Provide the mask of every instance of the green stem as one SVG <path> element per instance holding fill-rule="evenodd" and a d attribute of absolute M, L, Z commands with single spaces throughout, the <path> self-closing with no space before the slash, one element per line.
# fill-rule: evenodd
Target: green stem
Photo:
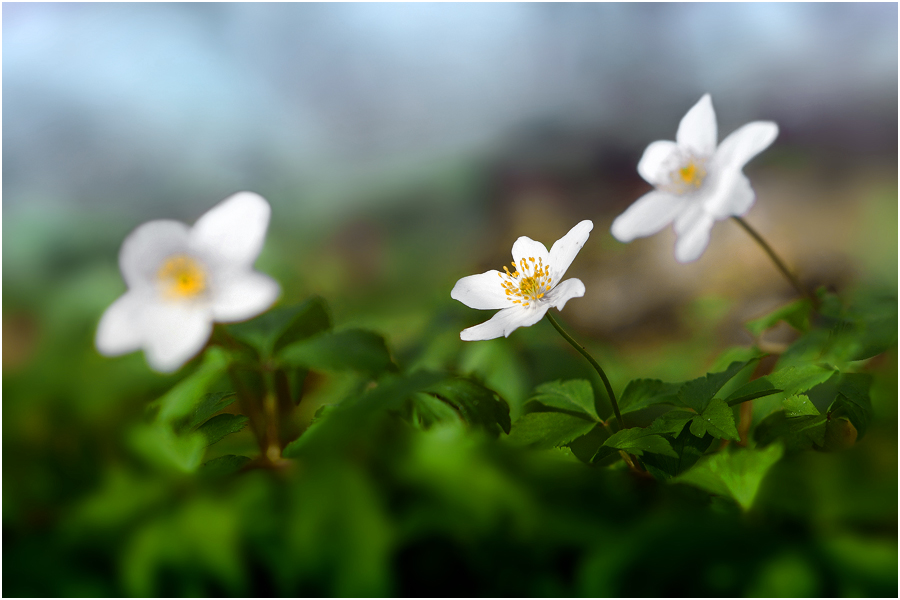
<path fill-rule="evenodd" d="M 810 300 L 816 309 L 818 306 L 818 300 L 804 287 L 796 276 L 792 273 L 781 259 L 757 231 L 750 226 L 745 220 L 738 216 L 731 217 L 753 238 L 768 255 L 782 273 L 799 293 Z"/>
<path fill-rule="evenodd" d="M 610 400 L 620 428 L 625 428 L 624 422 L 618 406 L 616 398 L 608 378 L 603 370 L 594 358 L 575 340 L 565 331 L 561 327 L 549 311 L 545 314 L 549 321 L 565 340 L 587 359 L 600 376 L 604 384 Z"/>

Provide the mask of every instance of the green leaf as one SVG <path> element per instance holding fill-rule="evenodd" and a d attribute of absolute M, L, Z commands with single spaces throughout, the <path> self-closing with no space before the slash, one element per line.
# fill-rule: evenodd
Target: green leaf
<path fill-rule="evenodd" d="M 195 408 L 188 423 L 188 428 L 193 428 L 205 421 L 237 400 L 237 396 L 235 392 L 212 392 L 204 395 L 200 402 Z"/>
<path fill-rule="evenodd" d="M 755 336 L 759 336 L 762 332 L 772 327 L 781 321 L 784 321 L 796 329 L 802 332 L 808 331 L 810 327 L 811 302 L 807 299 L 800 299 L 776 310 L 762 317 L 746 323 L 745 326 L 750 333 Z"/>
<path fill-rule="evenodd" d="M 315 296 L 298 305 L 277 308 L 246 322 L 230 325 L 226 328 L 232 336 L 256 349 L 264 357 L 270 356 L 288 344 L 304 339 L 331 329 L 331 321 L 326 303 L 322 298 Z"/>
<path fill-rule="evenodd" d="M 159 422 L 136 427 L 132 430 L 129 439 L 130 445 L 149 461 L 160 467 L 188 473 L 196 470 L 199 466 L 205 453 L 206 439 L 204 435 L 194 432 L 183 435 L 176 435 L 169 424 Z"/>
<path fill-rule="evenodd" d="M 247 423 L 249 419 L 242 415 L 237 415 L 225 413 L 213 417 L 198 427 L 196 431 L 205 437 L 207 446 L 211 445 L 219 441 L 227 435 L 240 431 Z"/>
<path fill-rule="evenodd" d="M 599 420 L 596 410 L 593 389 L 587 380 L 579 379 L 577 380 L 548 382 L 538 386 L 535 390 L 535 394 L 530 398 L 529 402 L 536 402 L 550 408 L 554 408 L 583 414 L 594 420 Z"/>
<path fill-rule="evenodd" d="M 436 397 L 429 394 L 420 392 L 412 395 L 412 419 L 421 427 L 427 429 L 438 423 L 446 423 L 450 422 L 461 423 L 462 419 L 459 413 L 448 403 Z"/>
<path fill-rule="evenodd" d="M 305 367 L 322 370 L 351 370 L 375 375 L 390 370 L 396 370 L 384 340 L 381 336 L 373 332 L 359 329 L 349 329 L 340 332 L 319 334 L 304 340 L 287 345 L 278 353 L 278 360 L 292 367 Z"/>
<path fill-rule="evenodd" d="M 700 413 L 702 412 L 720 389 L 752 361 L 744 361 L 742 362 L 733 362 L 725 371 L 717 373 L 710 373 L 702 377 L 684 383 L 678 391 L 678 398 L 683 405 L 691 408 Z"/>
<path fill-rule="evenodd" d="M 674 478 L 672 482 L 685 483 L 701 488 L 714 494 L 731 497 L 745 510 L 749 510 L 752 506 L 760 486 L 769 469 L 782 457 L 784 450 L 780 445 L 775 444 L 763 449 L 754 449 L 742 448 L 731 451 L 724 451 L 702 458 L 688 471 Z"/>
<path fill-rule="evenodd" d="M 216 478 L 226 476 L 238 471 L 251 460 L 249 457 L 237 455 L 225 455 L 220 457 L 213 459 L 203 464 L 199 472 L 203 477 Z"/>
<path fill-rule="evenodd" d="M 228 354 L 218 347 L 210 347 L 206 351 L 201 364 L 193 373 L 181 381 L 155 402 L 159 409 L 157 420 L 164 422 L 171 422 L 186 417 L 205 400 L 205 394 L 207 390 L 225 371 L 228 365 Z"/>
<path fill-rule="evenodd" d="M 665 480 L 683 473 L 695 464 L 711 445 L 714 439 L 710 434 L 700 438 L 690 433 L 689 429 L 683 428 L 671 444 L 673 449 L 677 456 L 675 458 L 658 454 L 647 454 L 642 457 L 642 462 L 657 479 Z"/>
<path fill-rule="evenodd" d="M 809 449 L 815 446 L 822 446 L 825 440 L 826 426 L 828 419 L 826 415 L 808 415 L 789 417 L 785 411 L 778 411 L 766 417 L 756 428 L 754 432 L 754 438 L 760 446 L 767 446 L 778 440 L 782 442 L 785 451 L 792 452 Z"/>
<path fill-rule="evenodd" d="M 797 395 L 786 398 L 783 402 L 784 409 L 786 417 L 813 416 L 818 416 L 820 413 L 806 395 Z"/>
<path fill-rule="evenodd" d="M 740 440 L 736 427 L 732 410 L 724 400 L 715 397 L 700 415 L 695 416 L 692 420 L 689 432 L 698 437 L 702 437 L 708 433 L 715 438 L 728 439 L 734 441 Z"/>
<path fill-rule="evenodd" d="M 628 383 L 619 402 L 620 410 L 623 414 L 636 411 L 657 404 L 679 404 L 678 391 L 684 383 L 668 383 L 653 379 L 637 379 Z"/>
<path fill-rule="evenodd" d="M 547 449 L 567 444 L 588 433 L 596 426 L 596 422 L 565 413 L 553 412 L 536 412 L 525 414 L 514 423 L 508 439 L 511 444 L 522 446 L 526 446 L 537 449 Z"/>
<path fill-rule="evenodd" d="M 455 408 L 469 425 L 481 427 L 489 431 L 495 431 L 498 426 L 506 433 L 510 433 L 511 426 L 509 412 L 509 406 L 495 392 L 472 380 L 463 378 L 450 378 L 429 387 L 426 392 L 434 395 L 448 403 Z"/>
<path fill-rule="evenodd" d="M 686 424 L 699 415 L 694 412 L 683 410 L 671 410 L 654 420 L 651 424 L 649 428 L 657 433 L 664 434 L 670 434 L 673 436 L 678 436 Z"/>
<path fill-rule="evenodd" d="M 587 433 L 567 443 L 566 445 L 578 459 L 585 463 L 590 463 L 606 439 L 612 436 L 607 428 L 599 424 Z"/>
<path fill-rule="evenodd" d="M 789 397 L 806 391 L 830 379 L 836 372 L 833 368 L 814 364 L 805 364 L 797 366 L 792 366 L 752 381 L 737 389 L 725 399 L 728 404 L 734 405 L 744 401 L 780 392 L 784 392 Z"/>
<path fill-rule="evenodd" d="M 872 409 L 869 391 L 872 380 L 872 375 L 860 373 L 843 373 L 839 378 L 837 384 L 838 393 L 837 398 L 829 409 L 829 416 L 840 417 L 847 417 L 856 429 L 860 438 L 864 436 L 872 416 Z"/>
<path fill-rule="evenodd" d="M 639 456 L 646 452 L 660 454 L 674 458 L 678 456 L 673 450 L 669 441 L 649 428 L 636 427 L 618 431 L 604 442 L 604 446 L 626 451 Z"/>

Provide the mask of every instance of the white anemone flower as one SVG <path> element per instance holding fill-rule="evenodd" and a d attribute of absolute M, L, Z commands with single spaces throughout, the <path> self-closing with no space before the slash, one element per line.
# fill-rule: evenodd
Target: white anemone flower
<path fill-rule="evenodd" d="M 263 246 L 271 211 L 269 204 L 256 193 L 241 192 L 226 199 L 200 217 L 192 228 L 175 220 L 156 220 L 141 225 L 125 238 L 119 254 L 120 269 L 128 289 L 104 313 L 99 323 L 95 343 L 101 354 L 115 356 L 143 349 L 150 367 L 161 372 L 174 372 L 203 348 L 211 335 L 213 322 L 234 322 L 248 319 L 268 309 L 280 294 L 279 285 L 270 277 L 254 270 L 253 265 Z"/>
<path fill-rule="evenodd" d="M 678 261 L 684 263 L 698 259 L 708 245 L 711 229 L 715 221 L 745 214 L 755 202 L 755 194 L 742 170 L 745 164 L 774 141 L 778 133 L 778 126 L 774 122 L 762 121 L 751 122 L 734 131 L 717 146 L 717 123 L 710 96 L 706 94 L 688 111 L 679 124 L 675 141 L 655 141 L 647 147 L 638 165 L 638 173 L 656 188 L 640 198 L 615 220 L 611 229 L 613 235 L 622 242 L 654 234 L 673 222 L 677 238 L 674 255 Z"/>
<path fill-rule="evenodd" d="M 451 297 L 471 308 L 485 310 L 502 309 L 487 321 L 461 331 L 460 338 L 465 341 L 488 340 L 503 336 L 507 337 L 517 328 L 530 326 L 538 322 L 552 306 L 561 311 L 569 299 L 583 296 L 585 291 L 584 283 L 575 278 L 561 281 L 564 274 L 586 241 L 594 225 L 590 220 L 584 220 L 571 229 L 565 236 L 553 244 L 549 252 L 544 245 L 525 236 L 519 237 L 512 247 L 513 271 L 505 266 L 503 272 L 491 270 L 481 274 L 464 277 L 458 281 L 451 292 Z"/>

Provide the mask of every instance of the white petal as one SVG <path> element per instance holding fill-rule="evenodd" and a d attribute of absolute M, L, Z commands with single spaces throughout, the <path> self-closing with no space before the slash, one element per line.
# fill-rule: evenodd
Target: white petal
<path fill-rule="evenodd" d="M 145 355 L 150 366 L 155 370 L 166 373 L 175 371 L 202 349 L 208 340 L 212 330 L 212 320 L 207 307 L 187 302 L 161 302 L 147 305 L 143 313 L 144 341 Z"/>
<path fill-rule="evenodd" d="M 106 356 L 117 356 L 141 349 L 143 340 L 142 317 L 142 311 L 145 305 L 145 295 L 134 291 L 130 291 L 120 297 L 106 309 L 99 323 L 95 339 L 95 343 L 99 352 Z"/>
<path fill-rule="evenodd" d="M 497 309 L 509 307 L 511 303 L 507 297 L 501 284 L 502 280 L 499 271 L 491 270 L 484 273 L 465 277 L 458 280 L 451 292 L 451 298 L 459 301 L 471 308 L 478 309 Z"/>
<path fill-rule="evenodd" d="M 755 194 L 746 176 L 739 171 L 733 171 L 723 174 L 716 183 L 716 189 L 704 201 L 704 209 L 716 219 L 721 220 L 733 216 L 740 216 L 747 212 L 755 202 Z"/>
<path fill-rule="evenodd" d="M 189 252 L 189 227 L 183 223 L 172 220 L 155 220 L 143 224 L 130 233 L 123 242 L 119 256 L 120 270 L 129 288 L 154 286 L 156 282 L 158 271 L 167 257 L 174 255 Z"/>
<path fill-rule="evenodd" d="M 259 195 L 249 192 L 241 192 L 224 200 L 200 217 L 191 230 L 190 237 L 192 248 L 202 255 L 213 257 L 221 261 L 240 266 L 251 267 L 262 249 L 271 212 L 269 204 Z"/>
<path fill-rule="evenodd" d="M 640 175 L 648 182 L 655 186 L 669 183 L 670 172 L 680 164 L 680 156 L 678 145 L 671 141 L 654 141 L 646 148 L 639 162 L 637 169 Z"/>
<path fill-rule="evenodd" d="M 677 238 L 675 249 L 675 256 L 677 261 L 683 263 L 691 262 L 698 259 L 707 247 L 710 237 L 711 229 L 715 221 L 714 217 L 705 211 L 701 205 L 693 205 L 690 209 L 680 216 L 675 223 Z"/>
<path fill-rule="evenodd" d="M 554 306 L 561 311 L 568 300 L 577 297 L 584 297 L 585 289 L 583 282 L 576 278 L 572 278 L 563 282 L 546 294 L 544 299 L 547 304 Z"/>
<path fill-rule="evenodd" d="M 725 172 L 729 170 L 741 170 L 745 164 L 760 152 L 768 147 L 774 141 L 778 134 L 778 126 L 774 122 L 762 121 L 755 121 L 747 124 L 736 130 L 723 140 L 716 152 L 715 157 L 716 168 L 721 172 Z"/>
<path fill-rule="evenodd" d="M 215 287 L 211 301 L 212 315 L 215 322 L 232 322 L 245 320 L 255 316 L 265 311 L 273 304 L 280 294 L 280 286 L 276 281 L 267 275 L 254 271 L 235 270 L 227 273 L 216 273 Z"/>
<path fill-rule="evenodd" d="M 589 220 L 583 220 L 576 225 L 564 236 L 553 244 L 549 253 L 549 265 L 552 282 L 559 282 L 577 254 L 586 242 L 593 227 L 593 223 Z"/>
<path fill-rule="evenodd" d="M 551 305 L 542 303 L 541 305 L 527 308 L 517 306 L 503 309 L 496 313 L 490 320 L 462 331 L 460 335 L 461 340 L 468 341 L 490 340 L 502 336 L 508 337 L 515 329 L 532 325 L 539 321 Z"/>
<path fill-rule="evenodd" d="M 684 149 L 688 149 L 696 156 L 710 157 L 716 152 L 717 134 L 717 127 L 716 118 L 709 93 L 705 94 L 685 115 L 680 122 L 676 137 L 677 145 Z"/>
<path fill-rule="evenodd" d="M 512 255 L 517 267 L 522 259 L 534 258 L 535 260 L 542 259 L 546 266 L 549 262 L 549 254 L 546 248 L 543 244 L 532 239 L 526 236 L 522 236 L 517 239 L 512 248 Z"/>
<path fill-rule="evenodd" d="M 646 194 L 633 203 L 628 209 L 614 220 L 611 229 L 613 236 L 620 241 L 627 243 L 638 237 L 642 237 L 654 234 L 661 230 L 674 220 L 685 208 L 687 200 L 683 197 L 654 190 Z"/>

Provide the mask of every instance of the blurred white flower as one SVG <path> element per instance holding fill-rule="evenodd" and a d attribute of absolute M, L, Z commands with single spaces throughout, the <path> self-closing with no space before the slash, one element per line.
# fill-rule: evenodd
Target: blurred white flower
<path fill-rule="evenodd" d="M 214 322 L 232 322 L 245 320 L 264 311 L 272 305 L 280 293 L 279 285 L 271 278 L 254 270 L 253 265 L 262 248 L 271 212 L 269 204 L 256 193 L 241 192 L 226 199 L 200 217 L 192 228 L 175 220 L 157 220 L 140 225 L 124 241 L 119 254 L 120 269 L 129 290 L 107 309 L 100 320 L 95 341 L 99 352 L 111 357 L 143 348 L 148 362 L 153 369 L 163 372 L 175 371 L 202 349 L 210 336 Z"/>
<path fill-rule="evenodd" d="M 679 124 L 675 141 L 655 141 L 647 147 L 638 165 L 638 173 L 656 188 L 640 198 L 615 220 L 611 229 L 613 235 L 623 243 L 656 233 L 673 221 L 677 239 L 675 250 L 676 259 L 682 263 L 694 261 L 701 256 L 709 241 L 711 229 L 715 221 L 744 214 L 755 202 L 755 195 L 742 169 L 747 162 L 773 142 L 779 132 L 775 122 L 761 121 L 751 122 L 736 130 L 717 146 L 717 124 L 710 97 L 707 93 L 688 111 Z"/>
<path fill-rule="evenodd" d="M 504 266 L 504 272 L 493 270 L 459 279 L 451 292 L 451 297 L 471 308 L 487 310 L 500 309 L 490 320 L 462 331 L 459 337 L 466 341 L 487 340 L 509 335 L 515 329 L 532 325 L 539 321 L 552 305 L 561 310 L 570 298 L 584 296 L 585 288 L 581 281 L 573 278 L 560 283 L 565 272 L 586 241 L 594 224 L 586 219 L 575 226 L 548 251 L 544 245 L 525 236 L 518 238 L 512 247 L 513 271 Z"/>

